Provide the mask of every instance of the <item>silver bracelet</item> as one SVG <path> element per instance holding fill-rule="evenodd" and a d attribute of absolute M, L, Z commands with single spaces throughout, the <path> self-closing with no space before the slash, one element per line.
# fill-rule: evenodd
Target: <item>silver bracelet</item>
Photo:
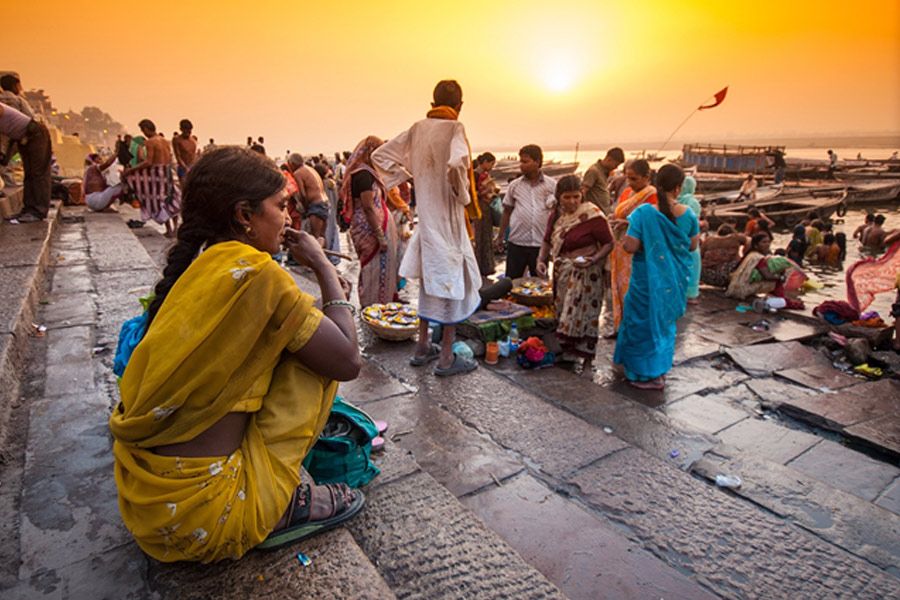
<path fill-rule="evenodd" d="M 325 302 L 322 306 L 322 311 L 332 306 L 344 307 L 349 309 L 352 315 L 356 316 L 356 307 L 351 303 L 345 300 L 330 300 L 332 301 Z"/>

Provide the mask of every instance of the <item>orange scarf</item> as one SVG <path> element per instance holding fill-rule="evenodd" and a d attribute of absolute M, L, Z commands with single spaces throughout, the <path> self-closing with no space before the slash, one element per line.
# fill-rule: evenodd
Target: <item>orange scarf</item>
<path fill-rule="evenodd" d="M 468 172 L 470 187 L 471 202 L 465 207 L 467 231 L 470 239 L 474 239 L 474 229 L 472 225 L 472 221 L 481 219 L 482 215 L 477 198 L 477 194 L 473 163 L 471 156 L 471 145 L 466 137 L 466 142 L 469 149 L 469 161 Z M 445 106 L 439 106 L 433 108 L 427 112 L 426 117 L 431 118 L 450 120 L 458 120 L 458 112 L 451 107 Z"/>

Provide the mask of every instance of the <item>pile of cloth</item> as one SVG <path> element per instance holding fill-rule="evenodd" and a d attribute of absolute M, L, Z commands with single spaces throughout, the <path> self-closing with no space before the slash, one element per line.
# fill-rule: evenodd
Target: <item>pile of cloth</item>
<path fill-rule="evenodd" d="M 533 369 L 551 366 L 555 363 L 555 355 L 547 347 L 540 338 L 532 336 L 519 345 L 516 358 L 517 364 L 526 369 Z"/>
<path fill-rule="evenodd" d="M 834 301 L 830 300 L 822 303 L 813 310 L 813 314 L 822 318 L 832 325 L 841 325 L 848 324 L 861 327 L 882 328 L 886 326 L 886 324 L 877 311 L 870 311 L 861 313 L 850 304 L 844 301 Z"/>

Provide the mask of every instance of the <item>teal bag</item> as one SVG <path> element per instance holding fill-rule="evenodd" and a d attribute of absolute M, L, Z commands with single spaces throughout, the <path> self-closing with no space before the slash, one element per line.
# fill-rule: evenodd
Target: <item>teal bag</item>
<path fill-rule="evenodd" d="M 378 431 L 372 419 L 363 411 L 348 403 L 340 396 L 336 396 L 328 420 L 321 435 L 303 461 L 304 468 L 311 474 L 314 481 L 319 484 L 334 483 L 347 483 L 350 487 L 357 488 L 370 482 L 380 471 L 371 460 L 372 440 L 378 435 Z"/>

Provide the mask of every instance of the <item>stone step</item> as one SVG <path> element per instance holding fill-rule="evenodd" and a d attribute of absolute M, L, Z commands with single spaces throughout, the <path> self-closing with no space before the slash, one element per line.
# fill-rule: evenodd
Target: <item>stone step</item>
<path fill-rule="evenodd" d="M 96 353 L 98 343 L 114 343 L 120 322 L 141 310 L 137 301 L 158 278 L 158 270 L 142 247 L 117 215 L 83 213 L 87 223 L 63 227 L 53 251 L 57 266 L 52 271 L 53 284 L 42 309 L 49 325 L 46 339 L 48 365 L 43 397 L 29 402 L 30 417 L 20 516 L 17 597 L 66 598 L 99 597 L 208 597 L 239 598 L 272 595 L 327 597 L 392 598 L 392 592 L 346 530 L 339 530 L 278 553 L 253 553 L 245 560 L 216 569 L 191 565 L 162 565 L 148 559 L 138 548 L 120 520 L 112 471 L 111 441 L 107 427 L 110 406 L 118 399 L 109 396 L 115 389 L 114 378 L 110 377 L 111 352 Z M 301 550 L 313 558 L 313 564 L 304 568 L 295 557 Z"/>
<path fill-rule="evenodd" d="M 627 444 L 576 417 L 546 403 L 486 369 L 448 380 L 432 377 L 427 368 L 415 369 L 407 365 L 411 345 L 387 344 L 371 340 L 366 353 L 386 371 L 380 377 L 366 372 L 362 379 L 371 382 L 371 389 L 382 388 L 381 378 L 399 377 L 417 393 L 395 394 L 383 400 L 372 400 L 367 393 L 356 397 L 369 413 L 392 424 L 388 434 L 398 437 L 397 444 L 412 451 L 422 467 L 564 593 L 568 598 L 595 598 L 601 589 L 612 596 L 648 598 L 712 598 L 711 592 L 629 539 L 628 535 L 602 515 L 584 509 L 578 498 L 571 498 L 565 478 L 580 468 L 601 461 L 627 448 Z"/>
<path fill-rule="evenodd" d="M 53 205 L 46 221 L 29 224 L 13 225 L 0 219 L 0 482 L 0 512 L 7 515 L 16 515 L 20 499 L 25 439 L 24 425 L 29 417 L 21 396 L 28 393 L 29 383 L 33 376 L 29 371 L 31 360 L 29 355 L 31 336 L 42 333 L 34 331 L 32 324 L 41 320 L 37 317 L 40 297 L 45 285 L 45 275 L 50 258 L 50 239 L 58 225 L 58 209 Z M 0 590 L 15 583 L 17 577 L 18 545 L 4 544 L 0 549 Z M 13 518 L 0 519 L 0 540 L 16 540 L 18 536 L 18 521 Z M 22 198 L 20 189 L 16 197 Z"/>
<path fill-rule="evenodd" d="M 629 539 L 719 596 L 816 597 L 888 597 L 900 591 L 900 581 L 859 554 L 855 555 L 793 523 L 682 472 L 679 460 L 659 457 L 655 451 L 682 433 L 669 433 L 648 413 L 639 413 L 630 424 L 615 415 L 625 407 L 622 398 L 569 373 L 553 374 L 553 370 L 516 375 L 481 367 L 469 375 L 444 381 L 408 368 L 400 357 L 411 349 L 373 341 L 368 350 L 371 357 L 418 390 L 417 395 L 429 399 L 505 448 L 521 454 L 534 476 L 552 490 L 564 490 L 594 517 L 608 520 L 627 533 Z M 613 423 L 632 440 L 647 442 L 636 430 L 646 423 L 651 440 L 647 445 L 654 455 L 621 442 L 603 449 L 600 425 Z M 532 482 L 517 483 L 522 474 L 501 483 L 520 490 L 520 496 L 536 495 Z M 503 531 L 510 516 L 484 521 L 497 531 Z M 802 575 L 785 579 L 775 575 L 785 569 Z M 530 560 L 529 552 L 517 547 Z M 545 536 L 542 543 L 552 546 Z M 513 379 L 522 385 L 511 386 Z"/>
<path fill-rule="evenodd" d="M 45 311 L 54 318 L 48 334 L 48 376 L 43 399 L 31 402 L 31 420 L 23 499 L 20 580 L 17 590 L 25 597 L 47 594 L 51 597 L 79 597 L 91 589 L 94 593 L 138 597 L 324 597 L 389 598 L 394 596 L 451 597 L 459 590 L 496 590 L 494 597 L 508 597 L 506 590 L 518 597 L 560 597 L 558 590 L 483 525 L 436 481 L 421 471 L 411 456 L 393 445 L 377 460 L 384 472 L 368 490 L 368 506 L 362 515 L 351 522 L 353 537 L 343 528 L 276 552 L 251 552 L 239 562 L 208 566 L 158 563 L 148 559 L 139 551 L 119 518 L 111 466 L 110 440 L 106 429 L 109 407 L 117 402 L 117 389 L 110 371 L 113 350 L 120 323 L 140 311 L 137 299 L 148 292 L 160 274 L 157 267 L 119 215 L 82 213 L 85 223 L 63 231 L 55 251 L 59 261 Z M 442 568 L 435 561 L 432 578 L 419 578 L 414 570 L 392 569 L 389 586 L 382 565 L 409 543 L 404 534 L 428 543 L 437 534 L 478 552 L 479 562 L 461 572 L 443 569 L 459 560 L 449 552 Z M 384 559 L 387 546 L 371 542 L 386 535 L 384 512 L 416 524 L 427 523 L 430 528 L 424 536 L 421 528 L 390 529 L 399 546 Z M 421 496 L 419 509 L 397 512 L 393 496 L 412 497 Z M 383 392 L 408 393 L 408 388 L 387 385 L 370 398 L 381 400 Z M 441 515 L 452 516 L 450 524 L 431 518 L 438 503 Z M 314 561 L 304 568 L 296 557 L 302 551 Z M 67 523 L 62 532 L 53 527 L 60 522 Z M 81 447 L 90 447 L 89 457 L 81 453 Z M 403 487 L 416 480 L 413 492 Z M 527 585 L 533 592 L 518 594 Z M 78 415 L 66 420 L 71 409 Z M 439 547 L 439 555 L 452 547 Z M 361 526 L 365 517 L 372 527 Z"/>
<path fill-rule="evenodd" d="M 25 348 L 29 336 L 35 333 L 32 327 L 50 255 L 50 239 L 58 224 L 58 210 L 54 204 L 46 220 L 37 223 L 14 225 L 0 219 L 0 449 L 8 435 L 7 424 L 12 404 L 18 399 Z"/>
<path fill-rule="evenodd" d="M 740 455 L 721 446 L 694 465 L 692 471 L 713 482 L 717 475 L 739 476 L 743 484 L 730 492 L 764 507 L 773 513 L 796 523 L 808 531 L 896 576 L 900 576 L 900 516 L 852 494 L 830 486 L 790 466 L 786 466 L 755 456 Z"/>

